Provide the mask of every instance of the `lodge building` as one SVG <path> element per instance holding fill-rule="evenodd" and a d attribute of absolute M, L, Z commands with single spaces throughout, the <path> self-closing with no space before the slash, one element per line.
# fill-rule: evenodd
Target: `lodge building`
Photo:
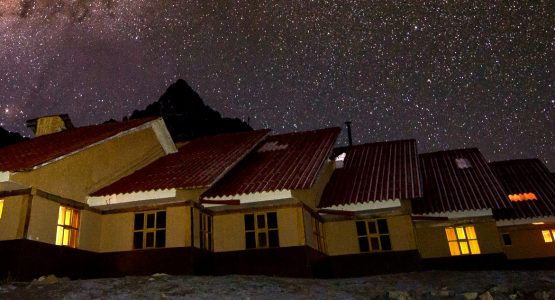
<path fill-rule="evenodd" d="M 160 117 L 74 128 L 66 115 L 42 117 L 28 122 L 36 137 L 0 149 L 0 277 L 28 279 L 47 274 L 80 278 L 149 274 L 160 272 L 175 274 L 258 274 L 307 277 L 336 277 L 437 268 L 505 268 L 538 267 L 551 268 L 555 266 L 555 178 L 540 160 L 518 160 L 488 163 L 479 150 L 474 148 L 418 154 L 416 140 L 391 141 L 334 148 L 340 129 L 334 128 L 273 135 L 268 129 L 203 137 L 175 144 Z"/>

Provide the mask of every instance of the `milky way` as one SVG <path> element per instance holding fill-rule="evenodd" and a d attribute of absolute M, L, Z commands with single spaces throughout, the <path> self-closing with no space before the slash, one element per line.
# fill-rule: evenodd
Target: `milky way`
<path fill-rule="evenodd" d="M 418 139 L 420 152 L 478 146 L 489 160 L 539 157 L 555 171 L 555 5 L 553 1 L 429 1 L 388 1 L 384 3 L 365 1 L 260 1 L 54 0 L 3 0 L 0 4 L 0 118 L 3 127 L 29 134 L 23 125 L 25 119 L 48 114 L 69 113 L 76 125 L 102 122 L 110 118 L 118 119 L 157 100 L 169 84 L 180 78 L 186 79 L 208 104 L 226 116 L 249 120 L 254 128 L 270 127 L 277 133 L 342 125 L 345 120 L 352 120 L 354 140 L 358 143 L 413 138 Z"/>

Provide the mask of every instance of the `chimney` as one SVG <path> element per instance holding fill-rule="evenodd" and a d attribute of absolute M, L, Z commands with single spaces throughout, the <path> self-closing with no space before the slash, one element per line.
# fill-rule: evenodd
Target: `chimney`
<path fill-rule="evenodd" d="M 37 137 L 62 131 L 68 129 L 74 128 L 74 127 L 68 115 L 66 114 L 61 114 L 59 115 L 55 115 L 45 116 L 29 120 L 26 121 L 26 126 L 31 129 L 36 137 Z"/>
<path fill-rule="evenodd" d="M 347 127 L 348 138 L 349 146 L 350 148 L 353 145 L 352 138 L 351 125 L 351 121 L 346 121 L 345 123 Z"/>

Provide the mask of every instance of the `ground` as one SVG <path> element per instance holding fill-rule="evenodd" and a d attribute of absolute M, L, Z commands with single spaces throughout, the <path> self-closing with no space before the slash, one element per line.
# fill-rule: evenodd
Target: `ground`
<path fill-rule="evenodd" d="M 246 276 L 234 275 L 213 277 L 205 276 L 172 276 L 164 274 L 155 274 L 151 276 L 145 276 L 83 280 L 70 280 L 53 276 L 46 276 L 32 282 L 3 282 L 0 286 L 0 298 L 5 299 L 163 299 L 212 299 L 216 297 L 224 299 L 446 299 L 555 299 L 555 271 L 482 271 L 468 272 L 446 271 L 427 271 L 341 279 L 305 279 L 262 276 Z"/>

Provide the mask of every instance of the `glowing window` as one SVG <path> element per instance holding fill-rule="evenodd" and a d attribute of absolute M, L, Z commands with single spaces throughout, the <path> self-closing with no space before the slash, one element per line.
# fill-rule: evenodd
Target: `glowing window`
<path fill-rule="evenodd" d="M 71 208 L 60 206 L 58 219 L 56 241 L 56 245 L 68 246 L 73 248 L 77 247 L 79 224 L 80 215 L 78 210 Z"/>
<path fill-rule="evenodd" d="M 464 158 L 459 158 L 455 159 L 456 164 L 459 169 L 471 168 L 471 165 L 468 159 Z"/>
<path fill-rule="evenodd" d="M 376 219 L 378 220 L 358 221 L 356 223 L 356 227 L 360 251 L 363 252 L 368 252 L 383 251 L 392 250 L 390 238 L 387 221 L 386 219 Z"/>
<path fill-rule="evenodd" d="M 2 217 L 3 208 L 4 200 L 0 200 L 0 220 Z"/>
<path fill-rule="evenodd" d="M 213 250 L 212 230 L 213 226 L 213 217 L 210 215 L 201 212 L 200 215 L 200 248 L 203 249 L 211 251 Z"/>
<path fill-rule="evenodd" d="M 465 255 L 476 254 L 480 254 L 480 250 L 474 226 L 458 226 L 456 227 L 449 227 L 445 228 L 445 230 L 449 247 L 452 256 Z"/>
<path fill-rule="evenodd" d="M 537 198 L 535 194 L 530 192 L 530 193 L 511 194 L 509 196 L 510 201 L 514 202 L 523 201 L 533 200 L 537 200 Z"/>
<path fill-rule="evenodd" d="M 166 235 L 166 211 L 156 211 L 154 212 L 136 213 L 134 221 L 133 244 L 133 249 L 144 249 L 165 247 Z"/>
<path fill-rule="evenodd" d="M 248 214 L 244 215 L 245 233 L 246 249 L 258 248 L 266 248 L 279 247 L 279 239 L 277 219 L 277 212 L 267 212 L 269 213 Z"/>
<path fill-rule="evenodd" d="M 555 241 L 555 230 L 542 230 L 542 232 L 543 238 L 545 243 L 551 243 Z"/>

